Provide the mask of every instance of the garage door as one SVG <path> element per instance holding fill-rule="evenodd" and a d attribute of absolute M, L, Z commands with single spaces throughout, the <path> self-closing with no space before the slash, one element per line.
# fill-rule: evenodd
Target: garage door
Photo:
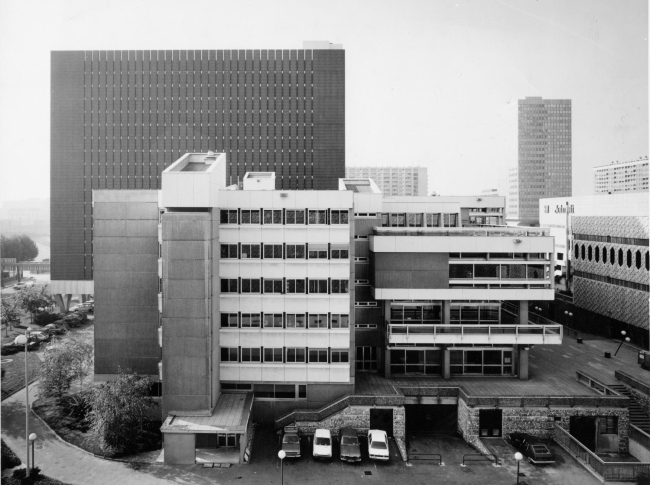
<path fill-rule="evenodd" d="M 408 436 L 420 436 L 440 434 L 455 434 L 457 430 L 457 405 L 437 405 L 420 404 L 416 405 L 405 405 L 406 432 Z"/>

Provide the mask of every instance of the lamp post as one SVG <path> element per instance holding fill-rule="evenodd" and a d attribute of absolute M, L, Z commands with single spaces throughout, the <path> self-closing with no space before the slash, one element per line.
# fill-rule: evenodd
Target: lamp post
<path fill-rule="evenodd" d="M 280 450 L 278 453 L 278 456 L 281 462 L 281 484 L 283 485 L 283 461 L 286 456 L 286 452 L 284 450 Z"/>
<path fill-rule="evenodd" d="M 570 237 L 571 239 L 570 220 L 570 215 L 569 217 L 570 209 L 570 204 L 568 200 L 566 203 L 566 252 L 565 250 L 566 258 L 566 283 L 567 293 L 571 294 L 570 282 L 571 262 L 571 244 Z"/>
<path fill-rule="evenodd" d="M 25 335 L 19 335 L 16 339 L 16 343 L 20 345 L 25 344 L 25 387 L 26 401 L 25 422 L 26 430 L 25 428 L 26 446 L 26 477 L 29 478 L 30 474 L 29 444 L 29 407 L 28 384 L 28 345 L 31 328 L 28 327 L 25 331 Z"/>
<path fill-rule="evenodd" d="M 37 435 L 34 433 L 33 433 L 29 435 L 29 441 L 31 442 L 32 452 L 32 467 L 35 467 L 35 459 L 34 455 L 35 441 L 37 439 Z"/>
<path fill-rule="evenodd" d="M 630 338 L 628 337 L 626 337 L 626 331 L 622 330 L 624 331 L 621 331 L 622 339 L 614 355 L 616 356 L 621 347 L 624 341 L 625 342 L 630 342 Z"/>
<path fill-rule="evenodd" d="M 520 452 L 516 452 L 514 456 L 516 461 L 517 461 L 517 482 L 515 483 L 519 484 L 520 468 L 520 463 L 523 458 L 523 456 Z"/>

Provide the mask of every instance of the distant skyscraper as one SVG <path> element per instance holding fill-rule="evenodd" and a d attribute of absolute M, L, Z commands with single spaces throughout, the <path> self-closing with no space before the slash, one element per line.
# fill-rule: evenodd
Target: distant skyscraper
<path fill-rule="evenodd" d="M 613 162 L 608 165 L 598 166 L 593 168 L 594 174 L 594 193 L 611 193 L 628 192 L 649 191 L 649 176 L 648 155 L 637 160 L 625 162 Z"/>
<path fill-rule="evenodd" d="M 51 212 L 52 293 L 57 294 L 93 293 L 92 190 L 156 190 L 160 188 L 160 173 L 186 152 L 220 151 L 227 154 L 226 183 L 237 185 L 249 171 L 275 172 L 277 189 L 337 190 L 339 178 L 345 177 L 345 52 L 340 46 L 324 42 L 306 42 L 303 49 L 282 50 L 52 51 L 51 62 Z"/>
<path fill-rule="evenodd" d="M 527 97 L 518 103 L 518 157 L 516 199 L 509 201 L 509 214 L 517 213 L 516 219 L 523 224 L 537 224 L 539 220 L 539 199 L 572 195 L 572 165 L 571 100 L 545 99 L 538 97 Z M 516 211 L 510 205 L 516 201 Z"/>
<path fill-rule="evenodd" d="M 428 187 L 427 174 L 427 169 L 424 167 L 362 167 L 348 166 L 346 169 L 346 178 L 372 178 L 385 196 L 426 196 Z"/>

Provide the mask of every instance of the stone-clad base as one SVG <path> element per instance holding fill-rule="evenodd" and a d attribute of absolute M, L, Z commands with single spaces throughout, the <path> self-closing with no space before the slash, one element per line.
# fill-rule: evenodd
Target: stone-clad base
<path fill-rule="evenodd" d="M 364 434 L 370 429 L 370 409 L 393 409 L 393 432 L 394 436 L 404 439 L 405 433 L 405 412 L 404 407 L 398 406 L 393 407 L 349 406 L 347 408 L 320 421 L 296 421 L 296 424 L 302 433 L 313 434 L 315 429 L 320 428 L 330 429 L 333 434 L 337 434 L 340 428 L 351 427 Z"/>

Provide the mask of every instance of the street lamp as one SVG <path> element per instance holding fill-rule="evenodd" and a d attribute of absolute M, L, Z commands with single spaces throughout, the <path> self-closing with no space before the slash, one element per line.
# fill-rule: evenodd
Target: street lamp
<path fill-rule="evenodd" d="M 564 314 L 570 317 L 574 316 L 573 315 L 572 312 L 566 311 L 564 311 Z"/>
<path fill-rule="evenodd" d="M 19 335 L 14 342 L 19 345 L 25 344 L 25 388 L 26 400 L 25 423 L 26 428 L 25 432 L 26 442 L 26 465 L 27 463 L 26 477 L 29 478 L 30 474 L 29 444 L 29 407 L 28 384 L 28 345 L 31 328 L 28 327 L 25 331 L 25 335 Z"/>
<path fill-rule="evenodd" d="M 625 342 L 630 342 L 630 338 L 628 337 L 626 337 L 626 331 L 622 330 L 624 331 L 621 331 L 622 338 L 621 342 L 618 347 L 617 350 L 614 355 L 616 356 L 621 347 L 624 341 Z"/>
<path fill-rule="evenodd" d="M 517 482 L 515 483 L 519 484 L 520 468 L 520 463 L 523 458 L 523 456 L 520 452 L 516 452 L 514 456 L 516 461 L 517 461 Z"/>
<path fill-rule="evenodd" d="M 32 467 L 35 467 L 34 448 L 36 438 L 37 440 L 37 435 L 34 433 L 33 433 L 29 435 L 29 441 L 31 442 L 32 448 Z"/>
<path fill-rule="evenodd" d="M 278 456 L 281 462 L 281 484 L 283 485 L 283 461 L 286 456 L 286 452 L 284 450 L 280 450 L 278 453 Z"/>

